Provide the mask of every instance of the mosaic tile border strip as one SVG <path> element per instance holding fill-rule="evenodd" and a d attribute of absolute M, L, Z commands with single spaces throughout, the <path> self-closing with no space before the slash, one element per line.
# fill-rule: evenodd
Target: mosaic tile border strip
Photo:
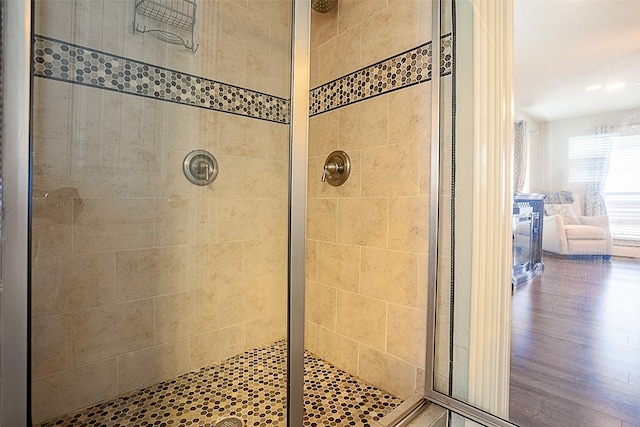
<path fill-rule="evenodd" d="M 280 123 L 288 124 L 290 120 L 290 104 L 289 100 L 158 66 L 39 35 L 35 35 L 33 49 L 34 72 L 35 76 L 162 100 Z"/>
<path fill-rule="evenodd" d="M 377 96 L 431 80 L 432 42 L 429 42 L 329 82 L 311 90 L 310 97 L 310 117 L 326 112 Z M 452 46 L 452 34 L 442 36 L 441 43 L 441 76 L 451 74 L 453 53 Z"/>
<path fill-rule="evenodd" d="M 244 426 L 270 427 L 286 424 L 287 385 L 286 366 L 286 355 L 287 343 L 283 340 L 239 354 L 220 363 L 118 397 L 62 418 L 41 423 L 40 427 L 66 426 L 139 427 L 152 425 L 214 427 L 227 418 L 234 417 L 244 420 Z M 401 400 L 361 381 L 309 353 L 305 353 L 305 409 L 303 427 L 351 426 L 370 427 L 400 404 Z"/>

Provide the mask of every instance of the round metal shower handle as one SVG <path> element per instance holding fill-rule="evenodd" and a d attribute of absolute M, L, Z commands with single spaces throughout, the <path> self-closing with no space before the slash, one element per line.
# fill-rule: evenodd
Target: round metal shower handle
<path fill-rule="evenodd" d="M 210 184 L 216 179 L 219 169 L 217 161 L 212 154 L 204 150 L 194 150 L 185 157 L 183 164 L 183 173 L 188 180 L 194 184 L 202 186 Z"/>
<path fill-rule="evenodd" d="M 321 178 L 321 182 L 326 182 L 333 186 L 340 186 L 347 180 L 350 174 L 351 164 L 350 159 L 347 153 L 341 150 L 337 150 L 329 154 L 325 162 L 323 169 L 323 173 Z"/>

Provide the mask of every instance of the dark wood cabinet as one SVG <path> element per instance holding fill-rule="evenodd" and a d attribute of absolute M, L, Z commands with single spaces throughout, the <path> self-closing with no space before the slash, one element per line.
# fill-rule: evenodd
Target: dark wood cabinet
<path fill-rule="evenodd" d="M 542 233 L 544 209 L 544 200 L 547 195 L 534 193 L 519 193 L 514 196 L 512 223 L 513 227 L 513 260 L 512 281 L 513 285 L 518 285 L 527 281 L 543 270 L 544 266 L 542 260 Z"/>

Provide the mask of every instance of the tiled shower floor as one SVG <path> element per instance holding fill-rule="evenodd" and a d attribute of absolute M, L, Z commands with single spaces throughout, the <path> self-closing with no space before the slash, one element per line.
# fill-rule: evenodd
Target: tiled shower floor
<path fill-rule="evenodd" d="M 120 426 L 124 427 L 149 426 L 182 426 L 215 427 L 218 422 L 231 416 L 244 420 L 244 427 L 257 426 L 286 426 L 286 341 L 280 341 L 270 346 L 258 348 L 226 360 L 221 363 L 122 396 L 60 419 L 42 423 L 40 427 L 61 426 Z M 307 353 L 305 357 L 305 413 L 304 426 L 313 427 L 344 426 L 369 426 L 391 411 L 401 400 L 383 392 L 358 380 L 350 375 Z"/>

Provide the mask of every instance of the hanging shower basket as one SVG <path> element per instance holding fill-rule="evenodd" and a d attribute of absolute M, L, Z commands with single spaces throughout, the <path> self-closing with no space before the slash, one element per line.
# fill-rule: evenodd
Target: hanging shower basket
<path fill-rule="evenodd" d="M 133 25 L 134 32 L 146 33 L 162 41 L 172 44 L 181 45 L 195 53 L 198 47 L 194 42 L 194 28 L 196 20 L 196 9 L 197 5 L 195 0 L 135 0 L 135 5 Z M 149 29 L 145 26 L 141 27 L 137 20 L 138 14 L 148 17 L 190 34 L 189 40 L 173 32 L 162 29 Z"/>

